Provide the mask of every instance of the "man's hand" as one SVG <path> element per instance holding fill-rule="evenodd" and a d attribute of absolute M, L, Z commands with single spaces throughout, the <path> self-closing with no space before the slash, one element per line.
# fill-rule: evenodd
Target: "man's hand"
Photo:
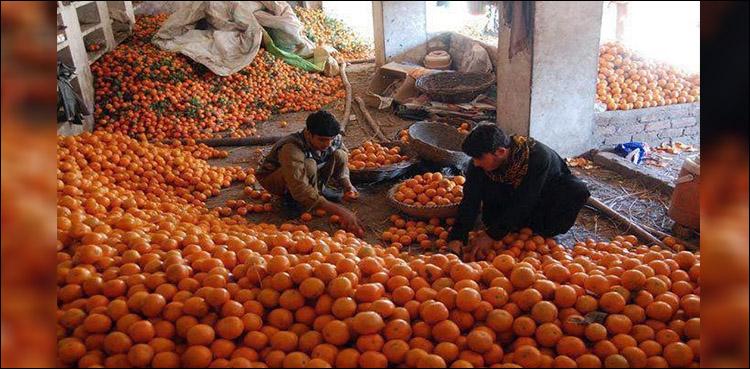
<path fill-rule="evenodd" d="M 492 248 L 494 241 L 491 237 L 484 232 L 481 232 L 470 241 L 465 254 L 467 261 L 472 261 L 483 260 Z"/>
<path fill-rule="evenodd" d="M 347 231 L 355 234 L 356 236 L 361 237 L 364 235 L 364 231 L 357 218 L 355 214 L 346 208 L 337 204 L 333 203 L 329 201 L 324 201 L 320 207 L 322 208 L 330 214 L 338 215 L 340 219 L 340 223 L 343 229 Z"/>
<path fill-rule="evenodd" d="M 364 231 L 357 218 L 354 213 L 340 206 L 340 212 L 336 215 L 339 215 L 340 219 L 340 223 L 344 229 L 350 232 L 355 234 L 356 236 L 361 237 L 364 235 Z"/>
<path fill-rule="evenodd" d="M 359 198 L 359 191 L 357 191 L 357 188 L 353 186 L 351 181 L 345 181 L 344 184 L 344 199 L 349 200 L 355 200 Z"/>
<path fill-rule="evenodd" d="M 345 179 L 343 180 L 342 181 L 342 185 L 344 192 L 351 192 L 358 193 L 357 189 L 354 186 L 349 179 Z"/>

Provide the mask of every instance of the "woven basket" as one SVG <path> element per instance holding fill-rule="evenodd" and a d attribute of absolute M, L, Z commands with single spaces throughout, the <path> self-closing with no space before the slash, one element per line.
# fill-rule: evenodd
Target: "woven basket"
<path fill-rule="evenodd" d="M 396 191 L 403 182 L 400 182 L 392 187 L 389 191 L 387 197 L 391 206 L 408 215 L 414 217 L 427 219 L 435 217 L 438 218 L 444 218 L 455 217 L 458 213 L 460 204 L 456 204 L 437 206 L 415 206 L 402 203 L 396 200 L 394 196 Z M 453 177 L 445 177 L 449 179 Z"/>
<path fill-rule="evenodd" d="M 418 158 L 415 153 L 411 152 L 408 147 L 399 142 L 400 143 L 382 143 L 381 145 L 385 147 L 390 148 L 397 146 L 401 147 L 403 155 L 404 154 L 410 157 L 405 161 L 389 165 L 376 168 L 367 168 L 359 170 L 350 169 L 350 178 L 354 184 L 373 183 L 396 178 L 409 171 L 410 168 L 415 164 L 419 162 Z"/>
<path fill-rule="evenodd" d="M 409 127 L 410 147 L 422 158 L 432 162 L 446 166 L 455 166 L 460 167 L 470 159 L 468 156 L 461 151 L 461 145 L 465 137 L 463 134 L 459 133 L 455 127 L 443 123 L 433 122 L 418 122 L 413 124 Z"/>
<path fill-rule="evenodd" d="M 492 73 L 473 73 L 451 72 L 440 72 L 426 75 L 419 77 L 414 84 L 416 88 L 427 95 L 432 100 L 449 103 L 463 103 L 471 101 L 496 83 L 496 79 Z"/>

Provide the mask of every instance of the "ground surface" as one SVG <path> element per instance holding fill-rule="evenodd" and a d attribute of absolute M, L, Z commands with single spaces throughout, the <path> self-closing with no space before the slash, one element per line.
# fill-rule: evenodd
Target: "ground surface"
<path fill-rule="evenodd" d="M 610 170 L 596 166 L 591 169 L 571 168 L 579 176 L 588 184 L 592 195 L 635 221 L 668 233 L 673 223 L 666 214 L 669 203 L 668 196 L 650 189 L 636 179 L 630 179 Z M 347 204 L 359 217 L 366 230 L 365 241 L 378 244 L 380 234 L 391 225 L 387 218 L 396 211 L 388 205 L 386 193 L 398 180 L 358 187 L 362 196 L 356 202 Z M 588 208 L 583 208 L 574 227 L 567 233 L 558 237 L 559 241 L 569 246 L 589 238 L 597 240 L 608 240 L 617 235 L 629 233 L 627 228 Z M 278 115 L 259 126 L 258 133 L 263 136 L 288 134 L 302 129 L 308 112 Z M 237 165 L 255 168 L 271 146 L 260 147 L 234 147 L 222 148 L 230 152 L 229 158 L 212 161 L 216 165 Z M 373 139 L 374 134 L 364 122 L 364 118 L 355 103 L 351 113 L 358 115 L 356 120 L 350 121 L 344 139 L 346 145 L 350 148 L 356 147 L 366 140 Z M 369 78 L 376 71 L 373 63 L 350 65 L 347 73 L 353 89 L 354 96 L 364 96 Z M 407 127 L 412 121 L 403 120 L 386 110 L 368 109 L 374 120 L 379 123 L 386 137 L 392 137 L 400 130 Z M 248 215 L 252 221 L 279 224 L 286 222 L 300 222 L 293 213 L 283 210 L 279 200 L 274 198 L 274 212 Z M 244 185 L 236 184 L 207 202 L 209 207 L 222 206 L 226 200 L 243 198 L 242 192 Z M 666 168 L 653 168 L 667 175 L 676 175 L 686 155 L 675 155 Z M 308 225 L 313 229 L 335 231 L 335 226 L 330 224 L 327 217 L 321 218 L 315 217 Z M 341 99 L 327 108 L 338 117 L 342 117 L 345 103 Z M 289 124 L 282 128 L 283 120 Z"/>

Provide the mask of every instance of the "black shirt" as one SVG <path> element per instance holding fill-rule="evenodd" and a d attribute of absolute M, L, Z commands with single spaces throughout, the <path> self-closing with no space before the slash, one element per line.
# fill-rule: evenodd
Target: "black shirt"
<path fill-rule="evenodd" d="M 469 231 L 473 229 L 481 209 L 487 234 L 497 241 L 509 232 L 527 226 L 532 213 L 539 203 L 542 193 L 548 185 L 553 184 L 560 176 L 572 174 L 565 162 L 556 152 L 537 140 L 530 150 L 527 174 L 522 180 L 518 187 L 514 189 L 511 184 L 495 182 L 480 168 L 471 163 L 467 171 L 462 200 L 457 218 L 449 236 L 449 240 L 460 240 L 466 243 Z"/>

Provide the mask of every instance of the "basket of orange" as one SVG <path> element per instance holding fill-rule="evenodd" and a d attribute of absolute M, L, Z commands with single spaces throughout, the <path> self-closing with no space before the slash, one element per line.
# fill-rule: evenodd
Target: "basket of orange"
<path fill-rule="evenodd" d="M 352 150 L 349 156 L 349 161 L 350 179 L 355 183 L 371 183 L 395 178 L 407 172 L 412 165 L 417 162 L 416 156 L 407 155 L 403 147 L 397 143 L 386 143 L 380 144 L 376 142 L 366 141 L 359 147 Z"/>
<path fill-rule="evenodd" d="M 390 189 L 388 195 L 388 200 L 393 207 L 413 217 L 426 218 L 444 218 L 456 216 L 463 196 L 463 186 L 466 179 L 462 176 L 444 176 L 441 172 L 421 174 L 397 184 Z"/>

